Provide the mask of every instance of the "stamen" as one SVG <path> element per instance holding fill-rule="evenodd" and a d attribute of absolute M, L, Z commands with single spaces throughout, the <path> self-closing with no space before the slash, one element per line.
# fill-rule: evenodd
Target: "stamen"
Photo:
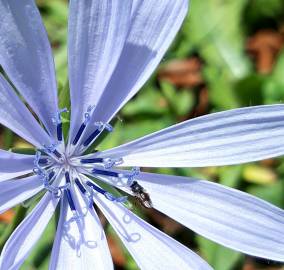
<path fill-rule="evenodd" d="M 102 158 L 91 158 L 87 159 L 82 159 L 79 161 L 83 164 L 88 164 L 99 163 L 103 163 L 104 161 L 104 159 Z"/>
<path fill-rule="evenodd" d="M 79 129 L 72 143 L 74 145 L 76 145 L 80 138 L 82 134 L 86 127 L 85 123 L 82 123 L 82 124 Z"/>
<path fill-rule="evenodd" d="M 54 177 L 55 173 L 53 170 L 49 175 L 48 179 L 49 177 L 49 181 L 50 180 Z"/>
<path fill-rule="evenodd" d="M 45 170 L 42 168 L 41 167 L 39 163 L 40 163 L 41 157 L 41 152 L 39 151 L 37 151 L 35 155 L 34 162 L 35 167 L 33 168 L 33 172 L 39 176 L 43 179 L 47 178 L 47 174 Z"/>
<path fill-rule="evenodd" d="M 54 194 L 57 193 L 57 189 L 59 189 L 50 185 L 50 181 L 54 178 L 55 174 L 55 173 L 53 170 L 50 174 L 49 172 L 49 175 L 45 175 L 47 176 L 42 179 L 43 181 L 43 182 L 45 189 L 46 189 L 50 192 Z"/>
<path fill-rule="evenodd" d="M 123 164 L 123 159 L 121 158 L 116 159 L 106 158 L 91 158 L 87 159 L 82 159 L 81 158 L 80 163 L 85 164 L 103 164 L 103 165 L 105 169 L 109 169 L 115 166 L 117 166 Z"/>
<path fill-rule="evenodd" d="M 70 208 L 73 214 L 73 217 L 67 222 L 66 222 L 65 226 L 69 226 L 69 222 L 70 223 L 74 222 L 72 221 L 81 222 L 84 216 L 79 214 L 76 209 L 76 208 L 70 189 L 70 177 L 69 172 L 66 172 L 65 175 L 66 180 L 67 184 L 63 187 L 61 188 L 64 188 L 64 193 L 66 197 Z"/>
<path fill-rule="evenodd" d="M 49 186 L 49 189 L 48 189 L 52 194 L 55 198 L 61 198 L 61 197 L 63 193 L 63 191 L 64 191 L 70 188 L 70 184 L 66 184 L 58 187 Z"/>
<path fill-rule="evenodd" d="M 127 180 L 128 178 L 127 182 L 127 185 L 130 186 L 132 185 L 136 176 L 141 172 L 139 167 L 133 167 L 131 173 L 131 174 L 126 175 Z"/>
<path fill-rule="evenodd" d="M 82 194 L 86 195 L 88 199 L 88 207 L 91 208 L 93 207 L 93 189 L 92 189 L 89 191 L 87 191 L 85 187 L 83 185 L 79 180 L 80 179 L 76 178 L 75 181 L 76 184 L 80 190 Z"/>
<path fill-rule="evenodd" d="M 71 210 L 76 213 L 76 209 L 75 204 L 73 200 L 72 195 L 69 189 L 65 189 L 64 192 L 67 198 L 68 202 L 69 205 Z"/>
<path fill-rule="evenodd" d="M 99 193 L 104 195 L 106 192 L 106 191 L 98 186 L 91 182 L 87 181 L 86 183 L 88 186 L 92 188 Z"/>
<path fill-rule="evenodd" d="M 34 161 L 35 168 L 38 168 L 36 169 L 40 168 L 40 165 L 47 165 L 49 163 L 49 159 L 47 158 L 43 158 L 41 157 L 41 153 L 40 151 L 36 151 Z"/>
<path fill-rule="evenodd" d="M 87 147 L 90 143 L 91 145 L 91 143 L 101 132 L 101 130 L 100 129 L 96 129 L 85 141 L 83 144 L 84 147 Z"/>
<path fill-rule="evenodd" d="M 117 202 L 122 203 L 126 202 L 128 199 L 128 197 L 126 196 L 116 197 L 111 194 L 112 193 L 107 192 L 104 194 L 105 196 L 108 200 Z"/>
<path fill-rule="evenodd" d="M 116 197 L 110 193 L 103 189 L 91 182 L 87 181 L 86 184 L 94 190 L 99 193 L 105 196 L 108 200 L 122 203 L 126 201 L 128 198 L 127 196 L 117 197 Z"/>
<path fill-rule="evenodd" d="M 36 151 L 34 160 L 34 164 L 37 168 L 39 166 L 39 162 L 41 157 L 41 152 L 40 151 Z"/>
<path fill-rule="evenodd" d="M 52 153 L 58 158 L 61 159 L 62 157 L 62 155 L 56 150 L 55 149 Z"/>
<path fill-rule="evenodd" d="M 85 141 L 83 144 L 84 147 L 88 147 L 94 139 L 96 139 L 105 128 L 108 132 L 112 132 L 113 131 L 113 127 L 110 124 L 101 122 L 97 122 L 96 124 L 95 122 L 95 126 L 97 126 L 97 129 L 92 133 L 91 134 Z"/>
<path fill-rule="evenodd" d="M 37 174 L 38 174 L 42 181 L 45 189 L 52 193 L 53 196 L 57 198 L 60 198 L 62 194 L 62 189 L 66 187 L 62 186 L 64 187 L 53 187 L 50 183 L 54 177 L 56 172 L 52 171 L 48 174 L 47 173 L 45 170 L 39 167 L 38 168 L 34 168 L 34 172 Z"/>
<path fill-rule="evenodd" d="M 89 106 L 86 113 L 84 114 L 84 118 L 85 118 L 83 123 L 81 125 L 72 143 L 74 145 L 76 145 L 81 137 L 87 125 L 90 120 L 91 116 L 91 113 L 95 107 L 96 106 Z"/>
<path fill-rule="evenodd" d="M 41 179 L 43 183 L 44 188 L 51 193 L 56 198 L 60 198 L 62 194 L 62 190 L 66 190 L 70 185 L 70 177 L 69 179 L 69 183 L 63 186 L 57 187 L 52 186 L 50 183 L 55 176 L 55 171 L 53 170 L 48 174 L 46 170 L 45 170 L 39 166 L 40 156 L 41 158 L 41 153 L 38 151 L 37 150 L 34 162 L 35 166 L 33 170 L 35 174 L 37 174 Z M 68 179 L 69 175 L 69 173 L 67 176 Z"/>
<path fill-rule="evenodd" d="M 109 158 L 105 158 L 103 159 L 104 167 L 107 169 L 109 169 L 115 166 L 117 166 L 123 164 L 123 162 L 124 162 L 122 158 L 114 159 Z"/>
<path fill-rule="evenodd" d="M 117 182 L 116 185 L 121 185 L 125 187 L 130 187 L 132 184 L 137 175 L 140 173 L 140 168 L 138 167 L 134 167 L 131 172 L 126 173 L 118 172 L 110 170 L 106 170 L 95 168 L 94 168 L 91 170 L 92 174 L 98 177 L 101 176 L 105 176 L 110 177 L 117 178 Z"/>
<path fill-rule="evenodd" d="M 75 180 L 75 182 L 76 184 L 80 190 L 83 194 L 86 194 L 87 190 L 85 188 L 81 183 L 77 177 Z"/>
<path fill-rule="evenodd" d="M 52 118 L 52 120 L 53 124 L 57 126 L 57 138 L 59 142 L 60 140 L 60 143 L 63 139 L 62 125 L 61 114 L 64 112 L 68 112 L 67 108 L 62 108 L 64 109 L 59 110 L 56 116 L 57 117 Z"/>
<path fill-rule="evenodd" d="M 63 138 L 62 123 L 62 122 L 58 124 L 57 127 L 57 137 L 58 141 L 60 141 L 61 142 Z"/>
<path fill-rule="evenodd" d="M 39 165 L 47 165 L 48 163 L 48 159 L 46 158 L 41 158 L 38 162 Z"/>
<path fill-rule="evenodd" d="M 68 171 L 64 173 L 66 174 L 65 175 L 66 183 L 69 184 L 71 183 L 70 179 L 70 175 Z"/>
<path fill-rule="evenodd" d="M 114 171 L 103 170 L 94 168 L 92 171 L 93 174 L 97 174 L 107 176 L 119 178 L 123 176 L 121 173 L 113 172 Z"/>
<path fill-rule="evenodd" d="M 57 146 L 58 145 L 54 143 L 49 146 L 45 146 L 47 145 L 43 144 L 44 147 L 43 151 L 47 153 L 53 154 L 59 159 L 63 158 L 62 157 L 62 156 L 58 151 L 56 148 Z"/>

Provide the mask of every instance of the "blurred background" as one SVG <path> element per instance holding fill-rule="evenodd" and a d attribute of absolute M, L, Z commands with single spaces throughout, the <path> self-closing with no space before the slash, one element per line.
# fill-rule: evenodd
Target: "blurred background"
<path fill-rule="evenodd" d="M 181 121 L 209 113 L 228 109 L 261 104 L 282 103 L 284 98 L 284 0 L 192 0 L 190 13 L 176 39 L 156 72 L 139 93 L 124 107 L 115 120 L 115 131 L 102 142 L 100 149 L 111 147 L 160 129 Z M 213 181 L 239 189 L 264 199 L 284 209 L 284 159 L 279 158 L 240 166 L 214 167 L 199 169 L 159 169 L 154 172 L 196 177 Z M 270 261 L 258 259 L 235 252 L 209 241 L 154 210 L 144 210 L 138 206 L 134 206 L 136 212 L 146 220 L 187 246 L 195 250 L 217 270 L 227 270 L 284 269 L 283 265 Z M 68 0 L 37 0 L 54 52 L 60 95 L 64 97 L 64 91 L 67 80 L 67 46 L 66 42 L 68 7 Z M 45 233 L 21 269 L 48 269 L 48 262 L 56 227 L 56 217 L 50 223 Z M 101 218 L 108 235 L 108 239 L 116 269 L 137 270 L 135 263 L 119 241 L 102 216 Z M 0 215 L 0 249 L 13 229 L 30 209 L 28 203 Z M 22 148 L 29 148 L 30 146 L 2 126 L 0 132 L 0 145 L 1 149 Z"/>

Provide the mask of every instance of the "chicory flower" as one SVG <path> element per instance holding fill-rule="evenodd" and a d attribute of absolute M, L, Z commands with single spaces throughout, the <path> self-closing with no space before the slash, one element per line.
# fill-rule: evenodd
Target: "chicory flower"
<path fill-rule="evenodd" d="M 60 204 L 60 215 L 51 258 L 50 269 L 112 269 L 113 265 L 103 229 L 93 206 L 97 204 L 141 269 L 212 269 L 205 261 L 187 248 L 145 222 L 125 206 L 127 197 L 118 195 L 114 190 L 119 189 L 137 199 L 143 206 L 155 208 L 195 231 L 221 244 L 248 254 L 284 262 L 284 212 L 271 204 L 239 191 L 206 181 L 184 177 L 155 174 L 140 171 L 140 167 L 195 167 L 237 164 L 283 155 L 284 148 L 279 142 L 284 140 L 284 105 L 250 107 L 212 114 L 184 122 L 113 149 L 86 155 L 86 151 L 103 133 L 112 131 L 110 121 L 125 103 L 139 90 L 155 69 L 178 31 L 187 12 L 188 0 L 103 0 L 99 1 L 83 0 L 70 0 L 70 9 L 68 35 L 68 55 L 71 104 L 71 119 L 68 141 L 64 141 L 62 130 L 62 116 L 67 110 L 58 108 L 56 81 L 51 49 L 38 11 L 33 0 L 0 0 L 0 63 L 10 81 L 0 75 L 0 122 L 36 147 L 36 155 L 26 155 L 0 150 L 0 213 L 44 191 L 44 196 L 13 233 L 2 251 L 0 262 L 0 269 L 18 269 L 44 231 L 56 208 Z M 34 113 L 32 114 L 19 95 L 24 99 Z"/>

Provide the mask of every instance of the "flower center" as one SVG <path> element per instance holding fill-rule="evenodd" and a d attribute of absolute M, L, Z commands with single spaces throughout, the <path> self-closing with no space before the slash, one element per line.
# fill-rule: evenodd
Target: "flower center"
<path fill-rule="evenodd" d="M 141 185 L 137 182 L 136 177 L 140 174 L 140 169 L 135 167 L 131 171 L 120 170 L 115 167 L 124 163 L 122 158 L 115 159 L 109 158 L 91 157 L 78 156 L 82 153 L 94 142 L 104 130 L 110 132 L 114 129 L 108 123 L 98 122 L 94 124 L 94 131 L 87 136 L 83 136 L 90 121 L 91 116 L 94 106 L 89 106 L 85 115 L 83 123 L 80 126 L 73 140 L 70 145 L 65 146 L 61 114 L 68 111 L 66 109 L 60 110 L 53 119 L 53 123 L 57 126 L 57 142 L 49 146 L 45 146 L 36 152 L 34 163 L 34 173 L 38 175 L 43 183 L 44 188 L 56 198 L 66 197 L 71 210 L 75 216 L 79 215 L 76 209 L 75 196 L 75 189 L 79 190 L 89 201 L 89 206 L 93 208 L 93 196 L 97 194 L 104 195 L 106 199 L 120 203 L 125 203 L 129 197 L 120 195 L 116 189 L 119 188 L 129 193 L 143 206 L 150 209 L 152 205 L 149 195 Z M 101 185 L 106 182 L 108 185 Z"/>

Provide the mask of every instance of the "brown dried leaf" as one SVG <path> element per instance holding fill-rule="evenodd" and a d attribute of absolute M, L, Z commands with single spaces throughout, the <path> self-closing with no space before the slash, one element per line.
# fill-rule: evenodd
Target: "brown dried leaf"
<path fill-rule="evenodd" d="M 7 210 L 7 211 L 1 214 L 0 217 L 0 222 L 6 223 L 7 224 L 11 223 L 14 216 L 14 211 L 12 210 Z"/>
<path fill-rule="evenodd" d="M 110 235 L 108 235 L 107 238 L 108 243 L 113 260 L 115 265 L 120 266 L 120 267 L 124 266 L 126 262 L 126 258 L 120 245 L 117 240 Z"/>
<path fill-rule="evenodd" d="M 158 74 L 159 79 L 168 81 L 173 84 L 179 87 L 194 87 L 199 85 L 203 83 L 203 81 L 201 71 L 201 61 L 196 57 L 192 58 L 179 60 L 173 60 L 171 61 L 167 64 L 159 71 L 159 76 Z"/>
<path fill-rule="evenodd" d="M 268 29 L 258 31 L 255 35 L 248 39 L 247 44 L 247 49 L 250 54 L 254 57 L 256 64 L 257 71 L 263 74 L 267 74 L 271 71 L 276 59 L 277 55 L 283 46 L 284 40 L 283 33 Z"/>

